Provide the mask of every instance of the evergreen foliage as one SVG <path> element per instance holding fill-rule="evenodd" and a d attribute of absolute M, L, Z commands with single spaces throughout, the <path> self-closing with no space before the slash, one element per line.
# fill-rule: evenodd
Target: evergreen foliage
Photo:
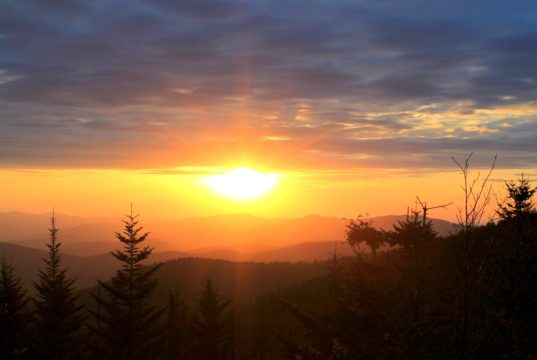
<path fill-rule="evenodd" d="M 21 358 L 28 349 L 28 329 L 27 329 L 29 317 L 26 311 L 26 306 L 29 300 L 26 295 L 26 291 L 23 290 L 19 279 L 15 276 L 13 266 L 7 262 L 4 256 L 2 260 L 0 275 L 0 359 L 4 359 L 8 360 Z"/>
<path fill-rule="evenodd" d="M 425 219 L 425 221 L 421 218 L 419 212 L 415 212 L 407 217 L 406 221 L 398 221 L 398 224 L 393 225 L 393 230 L 387 233 L 387 237 L 389 242 L 392 246 L 402 248 L 407 253 L 409 257 L 414 258 L 418 257 L 420 253 L 424 251 L 424 247 L 437 237 L 437 233 L 432 229 L 432 222 Z"/>
<path fill-rule="evenodd" d="M 140 233 L 144 228 L 139 226 L 138 215 L 132 215 L 132 209 L 130 214 L 123 220 L 124 228 L 122 233 L 116 233 L 116 237 L 123 245 L 123 249 L 110 253 L 122 263 L 121 267 L 108 283 L 99 281 L 99 285 L 104 291 L 104 296 L 97 294 L 92 294 L 100 310 L 92 312 L 97 321 L 93 328 L 100 340 L 102 357 L 108 359 L 126 359 L 130 360 L 155 358 L 156 349 L 164 328 L 159 320 L 165 311 L 150 305 L 149 300 L 157 285 L 155 274 L 159 268 L 160 264 L 147 268 L 143 267 L 142 262 L 148 259 L 153 249 L 149 247 L 140 247 L 141 243 L 146 240 L 149 233 Z"/>
<path fill-rule="evenodd" d="M 364 254 L 364 249 L 360 246 L 364 242 L 370 249 L 373 255 L 375 256 L 379 248 L 386 243 L 385 233 L 373 227 L 371 223 L 362 219 L 360 216 L 356 220 L 352 220 L 347 224 L 346 235 L 346 241 L 352 248 L 357 255 Z"/>
<path fill-rule="evenodd" d="M 537 189 L 531 186 L 527 179 L 522 177 L 516 182 L 505 183 L 508 194 L 506 201 L 499 206 L 498 214 L 501 218 L 495 233 L 491 235 L 494 251 L 488 263 L 488 272 L 494 276 L 495 282 L 489 297 L 492 301 L 495 316 L 508 326 L 502 327 L 509 338 L 508 343 L 512 346 L 506 351 L 510 358 L 537 358 L 537 218 L 537 214 L 533 202 L 533 196 Z"/>
<path fill-rule="evenodd" d="M 51 221 L 49 255 L 36 283 L 34 342 L 28 341 L 27 320 L 25 312 L 26 297 L 12 266 L 3 261 L 0 271 L 0 358 L 72 359 L 76 358 L 117 359 L 227 359 L 239 358 L 256 359 L 375 359 L 537 359 L 537 213 L 532 199 L 536 192 L 527 179 L 506 183 L 507 199 L 497 207 L 500 221 L 479 225 L 485 200 L 474 202 L 472 181 L 465 193 L 468 206 L 460 213 L 461 225 L 458 233 L 440 239 L 425 215 L 430 208 L 422 205 L 422 212 L 415 212 L 388 231 L 378 230 L 359 218 L 347 226 L 347 241 L 357 255 L 345 259 L 334 254 L 332 262 L 300 263 L 238 263 L 229 261 L 186 258 L 169 261 L 158 274 L 161 282 L 157 292 L 156 272 L 160 265 L 146 267 L 141 264 L 151 256 L 152 248 L 140 246 L 148 236 L 138 224 L 137 216 L 127 215 L 123 232 L 115 234 L 124 247 L 111 254 L 121 262 L 121 267 L 109 282 L 100 282 L 98 290 L 93 296 L 97 303 L 90 326 L 93 332 L 83 339 L 84 347 L 80 347 L 79 329 L 82 319 L 73 294 L 73 280 L 66 279 L 66 270 L 61 267 L 55 217 Z M 216 290 L 211 279 L 205 282 L 200 298 L 196 298 L 198 285 L 207 273 L 214 273 L 223 293 Z M 179 280 L 183 283 L 183 299 L 170 290 Z M 164 312 L 158 308 L 168 303 L 167 323 L 159 321 Z M 194 316 L 188 316 L 186 303 L 196 311 Z M 237 296 L 233 303 L 225 298 Z"/>
<path fill-rule="evenodd" d="M 228 308 L 231 302 L 222 298 L 214 287 L 212 281 L 208 279 L 205 284 L 198 304 L 197 315 L 193 321 L 193 344 L 194 348 L 193 357 L 200 360 L 207 360 L 232 359 L 234 355 L 233 330 L 233 316 Z"/>
<path fill-rule="evenodd" d="M 370 263 L 362 250 L 355 251 L 358 257 L 347 270 L 338 265 L 326 280 L 324 304 L 324 310 L 320 312 L 311 312 L 283 300 L 284 305 L 293 316 L 303 327 L 306 335 L 297 342 L 297 336 L 283 338 L 284 356 L 290 359 L 392 359 L 402 354 L 403 358 L 427 358 L 428 354 L 425 330 L 429 308 L 425 307 L 426 293 L 430 286 L 430 250 L 437 238 L 430 222 L 422 219 L 416 213 L 395 225 L 391 231 L 379 231 L 363 220 L 351 221 L 348 227 L 347 240 L 351 247 L 360 249 L 360 243 L 385 245 L 391 248 L 389 252 L 375 255 Z M 382 245 L 369 246 L 372 252 Z"/>
<path fill-rule="evenodd" d="M 83 306 L 77 304 L 78 297 L 74 292 L 74 279 L 68 279 L 66 275 L 67 269 L 62 267 L 59 251 L 61 244 L 57 239 L 58 231 L 56 227 L 56 219 L 53 213 L 51 218 L 50 241 L 47 245 L 49 252 L 48 258 L 44 258 L 45 267 L 38 271 L 38 281 L 33 283 L 38 295 L 33 300 L 35 307 L 35 328 L 36 342 L 33 350 L 37 354 L 37 358 L 44 359 L 58 360 L 78 358 L 80 349 L 80 332 L 84 319 L 82 313 Z"/>
<path fill-rule="evenodd" d="M 530 185 L 529 180 L 522 175 L 518 180 L 518 183 L 513 181 L 505 183 L 508 194 L 506 200 L 503 204 L 499 204 L 498 214 L 502 220 L 518 218 L 519 219 L 530 214 L 535 212 L 535 209 L 533 201 L 533 196 L 537 190 L 537 188 Z"/>

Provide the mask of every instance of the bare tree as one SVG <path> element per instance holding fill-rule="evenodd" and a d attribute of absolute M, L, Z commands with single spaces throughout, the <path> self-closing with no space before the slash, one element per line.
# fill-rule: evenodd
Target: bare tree
<path fill-rule="evenodd" d="M 492 164 L 485 177 L 481 179 L 481 172 L 471 180 L 469 172 L 470 161 L 473 155 L 473 151 L 461 162 L 452 156 L 452 160 L 460 170 L 463 176 L 463 183 L 462 188 L 464 195 L 464 208 L 458 210 L 457 217 L 459 228 L 459 233 L 463 242 L 463 262 L 462 275 L 463 279 L 462 294 L 462 321 L 460 333 L 460 358 L 467 358 L 468 348 L 469 302 L 471 268 L 470 264 L 471 258 L 474 248 L 474 244 L 470 232 L 481 223 L 491 199 L 492 186 L 490 183 L 490 177 L 496 165 L 497 155 L 494 156 Z"/>
<path fill-rule="evenodd" d="M 464 195 L 464 209 L 459 208 L 457 215 L 457 219 L 462 231 L 466 231 L 473 227 L 478 226 L 481 222 L 491 198 L 492 185 L 490 183 L 490 177 L 496 165 L 497 155 L 495 155 L 491 166 L 485 177 L 482 180 L 479 172 L 475 178 L 470 179 L 469 170 L 470 161 L 473 155 L 473 152 L 466 156 L 462 163 L 452 156 L 452 160 L 460 169 L 463 176 L 463 183 L 462 188 Z M 481 183 L 478 182 L 481 178 Z"/>

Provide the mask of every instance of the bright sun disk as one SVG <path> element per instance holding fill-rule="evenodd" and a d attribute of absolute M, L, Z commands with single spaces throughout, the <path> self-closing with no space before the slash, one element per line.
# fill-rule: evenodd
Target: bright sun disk
<path fill-rule="evenodd" d="M 241 167 L 222 174 L 208 176 L 203 180 L 204 184 L 219 194 L 237 200 L 247 200 L 257 198 L 266 194 L 276 186 L 281 175 L 277 174 L 270 174 L 257 172 L 245 167 Z"/>

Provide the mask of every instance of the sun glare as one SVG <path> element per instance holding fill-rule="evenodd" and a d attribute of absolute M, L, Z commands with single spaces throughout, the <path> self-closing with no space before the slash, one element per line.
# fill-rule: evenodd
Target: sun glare
<path fill-rule="evenodd" d="M 264 196 L 276 186 L 281 175 L 277 174 L 270 174 L 257 172 L 245 167 L 229 170 L 231 171 L 225 173 L 206 177 L 203 182 L 216 193 L 237 200 L 248 200 L 258 198 Z"/>

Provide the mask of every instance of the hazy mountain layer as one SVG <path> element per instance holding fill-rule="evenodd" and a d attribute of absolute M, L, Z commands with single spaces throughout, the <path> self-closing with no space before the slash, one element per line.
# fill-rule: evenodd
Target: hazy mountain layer
<path fill-rule="evenodd" d="M 338 242 L 338 251 L 345 255 L 350 253 L 348 246 L 344 244 L 346 226 L 349 221 L 344 219 L 314 215 L 291 219 L 268 219 L 243 214 L 190 218 L 174 222 L 151 224 L 144 224 L 144 229 L 150 232 L 147 243 L 159 252 L 178 251 L 192 256 L 236 260 L 265 261 L 307 261 L 329 258 Z M 57 223 L 60 230 L 59 235 L 63 252 L 83 257 L 100 255 L 116 249 L 119 245 L 114 233 L 123 227 L 119 219 L 116 223 L 104 221 L 57 215 Z M 5 229 L 0 236 L 0 241 L 44 250 L 48 239 L 49 214 L 33 215 L 18 213 L 0 213 L 0 222 Z M 406 216 L 382 216 L 371 219 L 373 226 L 386 230 L 391 229 L 399 220 L 403 220 Z M 443 220 L 433 219 L 433 227 L 442 236 L 447 235 L 453 228 L 453 224 Z"/>

